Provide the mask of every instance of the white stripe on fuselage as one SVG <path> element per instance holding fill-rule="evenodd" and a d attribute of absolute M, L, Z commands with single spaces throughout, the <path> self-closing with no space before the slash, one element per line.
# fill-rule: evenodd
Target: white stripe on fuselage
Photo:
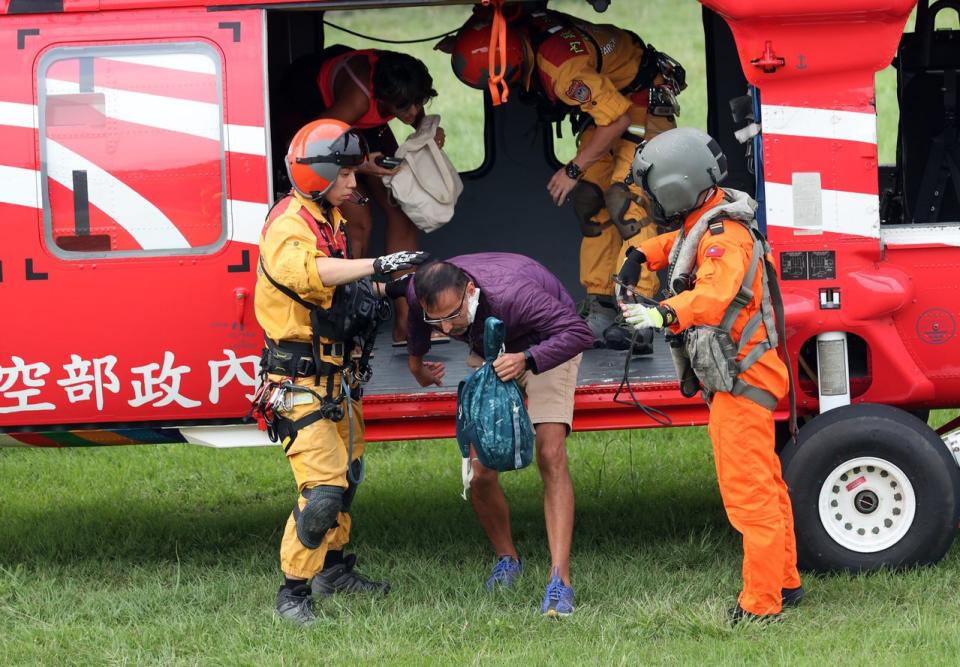
<path fill-rule="evenodd" d="M 74 169 L 87 171 L 89 201 L 115 221 L 132 236 L 143 249 L 152 250 L 190 248 L 189 242 L 165 214 L 148 200 L 111 174 L 82 156 L 49 139 L 46 143 L 47 172 L 50 178 L 72 191 Z"/>
<path fill-rule="evenodd" d="M 38 171 L 4 165 L 0 165 L 0 203 L 17 205 L 34 208 L 39 208 L 40 186 Z"/>
<path fill-rule="evenodd" d="M 762 104 L 761 123 L 763 134 L 773 134 L 802 137 L 861 142 L 877 144 L 877 124 L 876 115 L 872 113 L 844 111 L 825 109 Z"/>
<path fill-rule="evenodd" d="M 141 56 L 99 56 L 105 60 L 152 67 L 157 67 L 179 71 L 202 74 L 216 75 L 217 71 L 216 64 L 209 55 L 194 53 L 169 53 L 165 54 L 153 54 Z"/>
<path fill-rule="evenodd" d="M 0 203 L 40 209 L 40 186 L 39 171 L 0 165 Z M 235 200 L 227 200 L 227 206 L 230 234 L 230 240 L 255 245 L 259 243 L 259 236 L 269 207 L 266 203 Z M 101 178 L 94 188 L 92 176 L 88 173 L 90 203 L 110 215 L 122 226 L 130 215 L 121 215 L 123 207 L 134 205 L 140 208 L 133 209 L 138 216 L 152 205 L 144 199 L 134 200 L 138 195 L 117 180 L 109 187 L 116 187 L 116 183 L 130 191 L 112 206 L 109 202 L 103 203 L 101 187 L 106 181 Z M 162 243 L 161 248 L 175 249 L 188 247 L 180 232 L 175 229 L 177 237 L 163 232 L 155 241 Z M 75 162 L 70 168 L 62 167 L 50 177 L 72 190 L 72 169 L 77 167 Z M 172 226 L 171 222 L 164 216 L 163 227 Z M 128 231 L 140 242 L 139 235 L 132 230 Z M 154 208 L 154 217 L 164 215 Z M 143 218 L 138 218 L 138 224 L 144 222 Z M 111 214 L 111 207 L 117 215 Z"/>
<path fill-rule="evenodd" d="M 886 226 L 881 228 L 880 237 L 884 245 L 891 246 L 934 245 L 960 247 L 960 224 L 907 224 L 906 225 Z"/>
<path fill-rule="evenodd" d="M 877 195 L 833 190 L 821 190 L 822 225 L 818 231 L 867 237 L 879 239 L 879 199 Z M 788 184 L 772 183 L 768 181 L 765 185 L 767 224 L 772 226 L 802 229 L 794 224 L 794 187 Z M 817 230 L 803 230 L 807 233 L 816 233 Z"/>

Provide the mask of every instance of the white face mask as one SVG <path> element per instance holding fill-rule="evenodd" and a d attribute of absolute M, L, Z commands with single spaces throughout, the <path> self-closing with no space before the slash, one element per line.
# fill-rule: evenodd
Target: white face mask
<path fill-rule="evenodd" d="M 468 325 L 472 325 L 474 321 L 479 302 L 480 294 L 481 291 L 477 286 L 474 290 L 473 294 L 469 295 L 467 305 L 468 321 Z"/>

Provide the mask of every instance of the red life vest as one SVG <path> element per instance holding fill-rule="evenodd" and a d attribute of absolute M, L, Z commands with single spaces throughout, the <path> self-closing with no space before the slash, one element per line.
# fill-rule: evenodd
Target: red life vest
<path fill-rule="evenodd" d="M 323 63 L 317 77 L 317 83 L 325 106 L 329 108 L 335 102 L 333 88 L 335 79 L 342 69 L 349 67 L 348 60 L 355 57 L 366 57 L 371 75 L 364 90 L 369 100 L 369 107 L 365 114 L 351 124 L 355 129 L 365 129 L 382 126 L 396 116 L 382 116 L 379 111 L 377 102 L 374 96 L 372 77 L 372 73 L 378 58 L 378 52 L 372 48 L 364 50 L 352 50 L 333 57 Z M 352 81 L 350 85 L 358 85 L 357 81 Z"/>

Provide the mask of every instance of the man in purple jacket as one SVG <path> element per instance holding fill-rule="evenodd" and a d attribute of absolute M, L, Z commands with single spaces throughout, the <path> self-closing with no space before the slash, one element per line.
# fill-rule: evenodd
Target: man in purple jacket
<path fill-rule="evenodd" d="M 410 371 L 422 386 L 441 385 L 444 373 L 443 363 L 423 361 L 430 347 L 431 327 L 470 345 L 469 366 L 478 367 L 482 364 L 484 321 L 491 315 L 505 322 L 506 350 L 492 365 L 501 381 L 516 379 L 528 398 L 528 412 L 535 427 L 537 462 L 544 485 L 544 509 L 552 566 L 541 612 L 548 616 L 567 616 L 573 612 L 574 592 L 570 584 L 569 564 L 574 514 L 574 491 L 568 467 L 565 442 L 572 424 L 577 376 L 583 350 L 593 347 L 593 335 L 584 321 L 579 317 L 574 302 L 559 280 L 538 262 L 521 255 L 502 253 L 477 253 L 421 266 L 408 287 L 408 360 Z M 497 562 L 486 584 L 488 591 L 499 585 L 510 587 L 522 571 L 522 564 L 511 535 L 508 506 L 496 472 L 481 466 L 472 450 L 471 459 L 474 475 L 471 487 L 471 503 L 497 554 Z"/>

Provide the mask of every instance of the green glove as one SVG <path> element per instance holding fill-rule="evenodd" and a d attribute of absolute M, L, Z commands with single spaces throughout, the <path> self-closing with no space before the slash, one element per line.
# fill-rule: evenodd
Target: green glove
<path fill-rule="evenodd" d="M 663 327 L 664 323 L 664 318 L 660 311 L 656 308 L 646 306 L 642 304 L 628 304 L 623 307 L 623 312 L 625 317 L 625 321 L 636 329 L 641 330 L 652 328 L 659 329 Z"/>

